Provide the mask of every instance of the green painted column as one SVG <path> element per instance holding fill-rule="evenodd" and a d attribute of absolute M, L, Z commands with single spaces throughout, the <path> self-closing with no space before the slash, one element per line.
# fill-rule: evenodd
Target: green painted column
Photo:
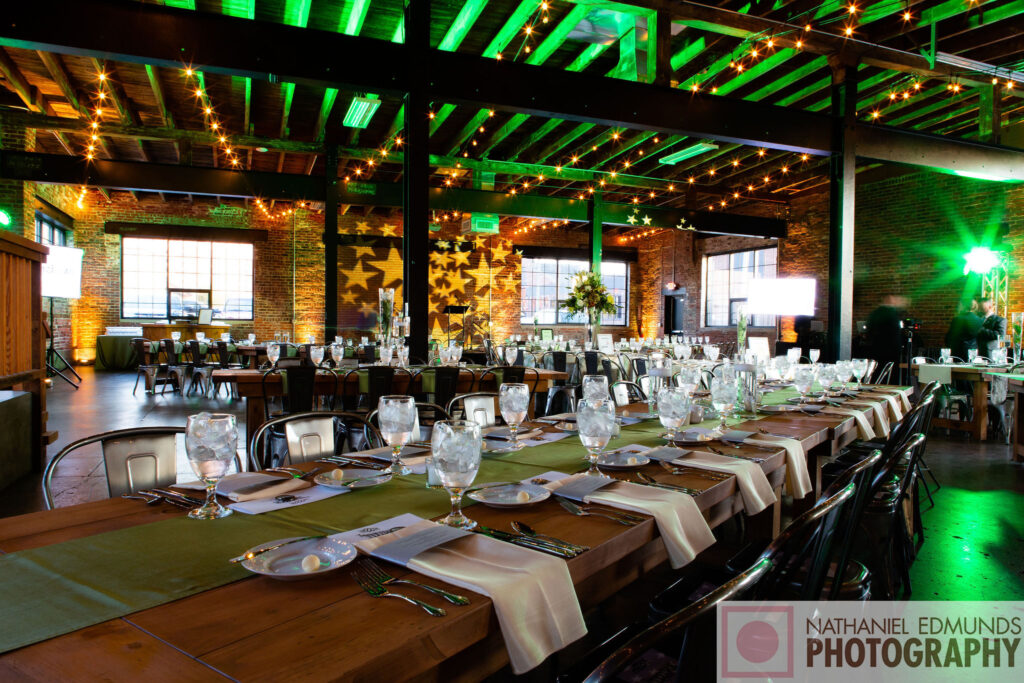
<path fill-rule="evenodd" d="M 588 203 L 588 220 L 590 224 L 589 248 L 590 258 L 590 268 L 592 272 L 600 273 L 602 258 L 602 234 L 604 206 L 602 193 L 596 192 Z"/>

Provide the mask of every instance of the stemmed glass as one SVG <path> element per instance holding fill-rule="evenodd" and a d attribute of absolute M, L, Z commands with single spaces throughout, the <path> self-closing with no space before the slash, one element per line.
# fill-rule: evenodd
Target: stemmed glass
<path fill-rule="evenodd" d="M 851 365 L 854 377 L 857 381 L 857 388 L 860 389 L 863 382 L 869 366 L 869 363 L 868 359 L 860 358 L 851 360 Z"/>
<path fill-rule="evenodd" d="M 201 332 L 196 332 L 195 335 L 195 339 L 200 343 L 204 342 L 206 338 L 205 333 Z"/>
<path fill-rule="evenodd" d="M 509 428 L 510 434 L 510 443 L 507 450 L 519 450 L 525 446 L 518 440 L 518 428 L 526 420 L 530 396 L 529 388 L 526 384 L 512 383 L 502 383 L 499 389 L 499 407 L 502 417 Z"/>
<path fill-rule="evenodd" d="M 313 346 L 309 348 L 309 356 L 311 361 L 316 367 L 320 367 L 323 362 L 325 354 L 325 349 L 321 346 Z"/>
<path fill-rule="evenodd" d="M 712 362 L 716 362 L 719 356 L 719 349 L 716 345 L 705 344 L 703 347 L 704 354 L 707 360 Z"/>
<path fill-rule="evenodd" d="M 780 380 L 785 381 L 787 380 L 791 366 L 792 365 L 788 358 L 779 356 L 780 357 L 775 358 L 775 366 L 779 374 Z"/>
<path fill-rule="evenodd" d="M 256 339 L 256 334 L 252 333 L 248 333 L 247 338 L 250 346 L 251 345 L 255 345 Z"/>
<path fill-rule="evenodd" d="M 680 369 L 676 376 L 676 384 L 690 397 L 696 389 L 700 381 L 701 374 L 700 369 L 696 367 L 685 366 Z"/>
<path fill-rule="evenodd" d="M 584 399 L 577 404 L 577 425 L 581 442 L 587 450 L 587 460 L 590 465 L 587 475 L 602 475 L 597 467 L 598 457 L 611 439 L 615 431 L 616 419 L 615 404 L 609 399 L 590 400 Z"/>
<path fill-rule="evenodd" d="M 794 347 L 787 350 L 787 360 L 792 364 L 799 364 L 801 358 L 803 354 L 803 349 L 798 347 Z"/>
<path fill-rule="evenodd" d="M 711 398 L 713 407 L 720 413 L 720 423 L 717 428 L 719 432 L 719 436 L 725 433 L 727 417 L 730 415 L 735 406 L 737 398 L 737 388 L 735 382 L 731 382 L 718 378 L 713 378 L 711 384 Z"/>
<path fill-rule="evenodd" d="M 334 343 L 330 348 L 331 357 L 334 361 L 336 365 L 340 365 L 340 363 L 344 357 L 344 347 L 338 343 Z"/>
<path fill-rule="evenodd" d="M 674 442 L 677 436 L 678 429 L 686 423 L 691 409 L 689 396 L 682 388 L 667 386 L 659 391 L 657 396 L 659 419 L 668 432 L 662 437 Z"/>
<path fill-rule="evenodd" d="M 828 392 L 836 380 L 836 370 L 835 366 L 828 364 L 822 364 L 818 370 L 818 380 L 824 392 Z"/>
<path fill-rule="evenodd" d="M 180 340 L 181 336 L 181 332 L 179 331 L 172 331 L 171 334 L 171 339 L 175 342 L 181 341 Z"/>
<path fill-rule="evenodd" d="M 512 346 L 514 347 L 508 347 L 504 350 L 506 363 L 509 366 L 514 366 L 517 359 L 519 351 L 518 347 Z"/>
<path fill-rule="evenodd" d="M 451 513 L 440 522 L 444 524 L 463 529 L 473 529 L 478 524 L 462 514 L 461 505 L 463 492 L 472 484 L 475 479 L 481 463 L 481 447 L 482 441 L 480 425 L 475 422 L 463 420 L 444 420 L 434 423 L 431 446 L 433 467 L 441 484 L 449 494 L 451 502 Z"/>
<path fill-rule="evenodd" d="M 451 359 L 454 363 L 458 364 L 461 360 L 463 349 L 462 345 L 457 343 L 453 341 L 451 349 Z"/>
<path fill-rule="evenodd" d="M 844 360 L 840 360 L 835 363 L 836 377 L 837 381 L 841 383 L 843 389 L 848 389 L 848 384 L 853 374 L 853 369 L 850 361 Z"/>
<path fill-rule="evenodd" d="M 968 358 L 967 359 L 969 363 L 973 363 L 978 355 L 978 349 L 968 349 L 967 354 Z"/>
<path fill-rule="evenodd" d="M 947 364 L 951 362 L 951 348 L 940 348 L 940 363 Z"/>
<path fill-rule="evenodd" d="M 378 416 L 381 433 L 387 443 L 392 449 L 392 463 L 385 472 L 397 475 L 408 475 L 412 471 L 401 461 L 401 450 L 411 439 L 416 422 L 417 414 L 414 398 L 410 396 L 398 395 L 381 396 L 378 405 Z"/>
<path fill-rule="evenodd" d="M 206 486 L 206 501 L 203 506 L 189 512 L 188 517 L 195 519 L 216 519 L 230 515 L 233 511 L 220 505 L 216 498 L 216 484 L 227 472 L 235 458 L 237 450 L 237 426 L 235 416 L 230 414 L 199 413 L 188 418 L 185 439 L 185 443 L 188 460 L 194 472 Z"/>
<path fill-rule="evenodd" d="M 606 399 L 610 397 L 608 379 L 605 375 L 584 375 L 582 382 L 582 394 L 584 399 L 591 400 L 595 400 Z"/>
<path fill-rule="evenodd" d="M 271 343 L 267 345 L 266 354 L 271 367 L 276 366 L 281 354 L 281 349 L 279 345 L 275 343 Z"/>
<path fill-rule="evenodd" d="M 405 367 L 408 365 L 409 357 L 409 347 L 404 345 L 397 348 L 397 353 L 399 364 L 400 366 Z"/>
<path fill-rule="evenodd" d="M 390 366 L 393 354 L 393 347 L 389 344 L 385 344 L 380 347 L 380 364 L 384 366 Z"/>
<path fill-rule="evenodd" d="M 688 360 L 691 358 L 693 350 L 692 346 L 688 344 L 681 345 L 681 352 L 682 360 Z"/>
<path fill-rule="evenodd" d="M 820 349 L 813 348 L 809 350 L 809 357 L 812 363 L 812 364 L 816 364 L 820 356 Z"/>
<path fill-rule="evenodd" d="M 794 387 L 800 392 L 800 402 L 803 403 L 807 401 L 807 395 L 813 385 L 815 372 L 811 366 L 797 366 L 794 373 Z"/>

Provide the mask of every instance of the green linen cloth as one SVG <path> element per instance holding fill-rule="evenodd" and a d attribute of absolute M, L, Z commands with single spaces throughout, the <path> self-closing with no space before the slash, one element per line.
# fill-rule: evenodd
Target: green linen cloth
<path fill-rule="evenodd" d="M 96 354 L 94 368 L 102 371 L 131 369 L 138 365 L 139 359 L 135 358 L 135 354 L 131 344 L 132 337 L 121 335 L 98 335 L 96 339 Z"/>
<path fill-rule="evenodd" d="M 70 541 L 0 556 L 0 599 L 6 618 L 0 621 L 0 653 L 199 593 L 247 577 L 248 572 L 226 560 L 257 544 L 279 538 L 351 530 L 407 512 L 430 518 L 449 511 L 446 493 L 425 488 L 426 475 L 410 475 L 373 488 L 362 489 L 314 503 L 255 516 L 240 514 L 212 522 L 177 518 L 84 537 Z M 502 454 L 485 454 L 476 482 L 520 480 L 552 470 L 570 473 L 585 469 L 583 447 L 573 434 L 561 441 Z M 608 445 L 613 448 L 630 443 L 650 445 L 663 444 L 661 424 L 655 419 L 624 427 L 621 434 Z"/>

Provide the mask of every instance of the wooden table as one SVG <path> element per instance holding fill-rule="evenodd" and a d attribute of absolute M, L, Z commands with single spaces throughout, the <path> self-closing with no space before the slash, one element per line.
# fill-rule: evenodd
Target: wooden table
<path fill-rule="evenodd" d="M 1024 432 L 1021 428 L 1021 420 L 1024 420 L 1024 375 L 1016 374 L 1006 374 L 1008 391 L 1014 393 L 1014 409 L 1011 442 L 1012 454 L 1015 462 L 1024 462 Z"/>
<path fill-rule="evenodd" d="M 246 424 L 247 434 L 246 443 L 250 442 L 256 431 L 265 421 L 263 371 L 244 368 L 242 369 L 214 369 L 213 378 L 216 382 L 231 382 L 236 384 L 238 395 L 246 400 Z M 342 374 L 336 385 L 334 376 L 328 373 L 317 374 L 314 391 L 317 396 L 329 396 L 334 394 L 337 385 L 338 395 L 353 396 L 359 393 L 358 383 L 351 381 L 344 383 Z M 534 391 L 535 395 L 544 394 L 558 381 L 568 379 L 567 373 L 550 370 L 538 369 L 538 380 Z M 475 370 L 463 368 L 467 371 L 460 373 L 456 393 L 468 393 L 474 390 L 480 376 L 491 368 Z M 397 394 L 413 394 L 419 392 L 419 377 L 414 380 L 413 386 L 409 386 L 410 375 L 400 371 L 395 373 L 392 391 Z M 268 396 L 279 396 L 283 393 L 280 375 L 272 375 L 267 378 L 266 390 Z M 492 374 L 484 383 L 483 391 L 497 391 Z M 526 380 L 528 384 L 533 384 L 533 374 L 528 371 Z"/>
<path fill-rule="evenodd" d="M 503 668 L 509 661 L 489 598 L 419 575 L 416 580 L 469 595 L 470 606 L 448 609 L 448 616 L 438 619 L 400 602 L 370 599 L 342 570 L 328 579 L 284 583 L 256 576 L 0 655 L 0 676 L 11 679 L 59 680 L 80 677 L 85 670 L 91 678 L 176 680 L 420 680 L 457 681 L 481 679 Z M 634 527 L 624 527 L 599 517 L 575 517 L 564 512 L 554 500 L 510 511 L 475 505 L 467 509 L 471 517 L 493 528 L 507 528 L 513 519 L 524 521 L 543 533 L 590 546 L 591 550 L 566 562 L 583 610 L 595 606 L 668 559 L 652 518 Z M 118 498 L 0 520 L 0 552 L 14 552 L 156 521 L 185 513 L 169 506 L 156 507 Z M 733 477 L 717 482 L 699 476 L 670 474 L 651 464 L 644 471 L 656 479 L 702 491 L 693 498 L 713 528 L 744 509 Z M 830 447 L 853 427 L 853 418 L 781 415 L 757 422 L 773 431 L 784 429 L 809 447 Z M 776 492 L 783 485 L 786 454 L 744 446 L 733 453 L 765 459 L 761 464 Z M 749 519 L 771 517 L 777 528 L 777 506 Z M 399 577 L 411 573 L 394 566 L 387 568 Z M 645 403 L 621 412 L 646 411 Z"/>
<path fill-rule="evenodd" d="M 982 441 L 987 438 L 988 420 L 988 413 L 987 409 L 989 389 L 988 385 L 991 381 L 992 374 L 999 374 L 1006 371 L 1001 369 L 967 364 L 952 364 L 943 366 L 951 369 L 951 379 L 969 381 L 972 387 L 972 420 L 955 420 L 937 417 L 933 419 L 932 426 L 970 433 L 975 439 Z M 919 376 L 920 364 L 914 364 L 912 370 L 914 375 Z"/>

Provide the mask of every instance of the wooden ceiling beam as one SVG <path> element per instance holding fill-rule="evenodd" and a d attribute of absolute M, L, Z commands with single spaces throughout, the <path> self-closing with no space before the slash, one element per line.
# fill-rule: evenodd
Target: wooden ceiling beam
<path fill-rule="evenodd" d="M 144 65 L 151 90 L 165 126 L 173 128 L 175 125 L 173 117 L 167 106 L 163 87 L 159 79 L 159 75 L 155 66 L 148 64 Z"/>
<path fill-rule="evenodd" d="M 47 105 L 41 92 L 30 84 L 4 49 L 0 48 L 0 71 L 5 77 L 7 85 L 24 103 L 31 111 L 45 113 L 47 109 Z"/>
<path fill-rule="evenodd" d="M 100 75 L 104 75 L 108 88 L 104 89 L 109 91 L 113 106 L 117 111 L 122 123 L 133 125 L 139 125 L 139 117 L 132 107 L 125 93 L 122 85 L 117 81 L 115 68 L 110 64 L 94 58 L 89 60 L 95 70 L 98 80 Z"/>
<path fill-rule="evenodd" d="M 36 53 L 70 105 L 83 117 L 89 117 L 89 109 L 83 102 L 83 95 L 72 85 L 70 77 L 64 66 L 60 55 L 39 50 Z"/>

